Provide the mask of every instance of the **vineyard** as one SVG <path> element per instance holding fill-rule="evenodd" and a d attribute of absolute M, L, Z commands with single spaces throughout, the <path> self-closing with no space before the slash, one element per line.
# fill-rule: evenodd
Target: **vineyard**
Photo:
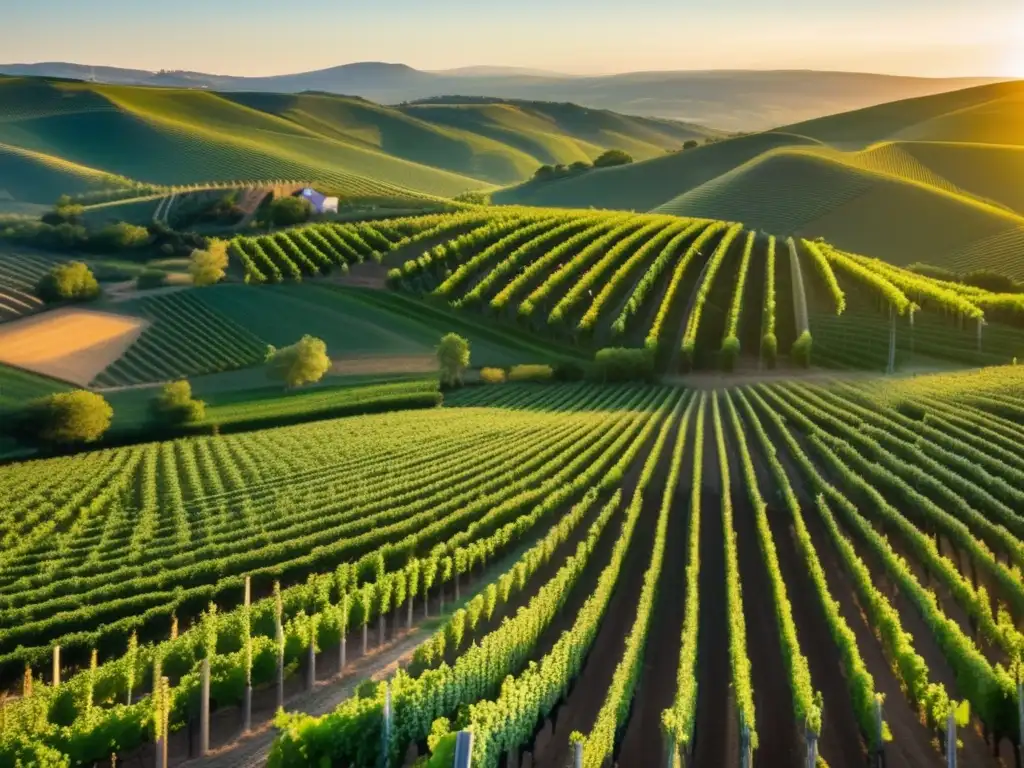
<path fill-rule="evenodd" d="M 942 360 L 981 364 L 1002 364 L 1024 354 L 1024 333 L 1020 330 L 1024 301 L 1019 294 L 996 294 L 968 286 L 937 281 L 867 257 L 841 251 L 821 241 L 782 239 L 729 222 L 662 215 L 518 208 L 512 207 L 354 224 L 321 224 L 233 241 L 231 252 L 251 283 L 297 280 L 339 269 L 346 272 L 371 259 L 385 263 L 392 288 L 525 329 L 546 338 L 587 349 L 620 346 L 645 348 L 654 354 L 662 371 L 745 367 L 774 367 L 779 360 L 807 366 L 813 345 L 816 360 L 833 367 L 889 369 L 891 345 L 895 363 Z"/>
<path fill-rule="evenodd" d="M 531 754 L 532 765 L 561 768 L 579 743 L 585 766 L 656 764 L 667 747 L 697 766 L 735 765 L 741 749 L 751 749 L 755 765 L 802 767 L 808 749 L 832 766 L 858 766 L 883 750 L 887 766 L 938 766 L 954 719 L 965 766 L 1006 766 L 1019 740 L 1017 670 L 1021 660 L 1024 468 L 1018 449 L 1024 434 L 1024 378 L 1012 367 L 961 375 L 822 385 L 777 382 L 709 392 L 639 385 L 491 385 L 448 394 L 445 408 L 366 416 L 261 431 L 134 446 L 1 467 L 0 673 L 14 696 L 3 702 L 0 761 L 50 765 L 62 754 L 75 766 L 148 753 L 165 736 L 182 755 L 202 710 L 205 668 L 213 707 L 239 713 L 256 700 L 279 701 L 403 636 L 416 637 L 412 663 L 321 717 L 282 715 L 270 766 L 377 765 L 384 744 L 394 766 L 409 753 L 450 754 L 457 730 L 473 731 L 473 766 L 496 766 Z"/>
<path fill-rule="evenodd" d="M 15 319 L 42 309 L 42 303 L 35 293 L 35 287 L 39 279 L 53 266 L 53 262 L 45 256 L 27 253 L 4 253 L 0 259 L 0 322 Z"/>

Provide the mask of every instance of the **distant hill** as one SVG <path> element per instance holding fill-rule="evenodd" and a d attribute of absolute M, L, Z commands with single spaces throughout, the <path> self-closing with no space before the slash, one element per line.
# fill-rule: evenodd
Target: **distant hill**
<path fill-rule="evenodd" d="M 986 267 L 1024 278 L 1024 91 L 1024 82 L 985 85 L 950 93 L 901 101 L 792 125 L 774 131 L 740 137 L 640 163 L 549 182 L 526 184 L 496 193 L 497 202 L 566 207 L 594 207 L 641 210 L 742 221 L 770 232 L 825 238 L 843 248 L 866 253 L 901 264 L 921 261 L 963 270 Z"/>
<path fill-rule="evenodd" d="M 392 104 L 449 94 L 565 102 L 630 114 L 677 119 L 731 131 L 755 131 L 897 100 L 957 90 L 994 80 L 979 78 L 934 79 L 837 72 L 797 71 L 688 71 L 642 72 L 582 77 L 517 68 L 477 66 L 438 72 L 424 72 L 399 63 L 361 62 L 315 71 L 266 77 L 239 77 L 187 72 L 153 72 L 63 63 L 18 64 L 0 65 L 0 74 L 92 79 L 105 83 L 205 88 L 210 90 L 294 93 L 311 90 L 359 96 L 381 103 Z"/>
<path fill-rule="evenodd" d="M 362 98 L 321 93 L 281 94 L 129 86 L 23 77 L 0 77 L 0 198 L 19 203 L 50 203 L 59 195 L 135 185 L 176 185 L 206 182 L 287 179 L 321 182 L 346 194 L 394 194 L 408 192 L 446 197 L 499 184 L 514 184 L 531 177 L 540 165 L 590 161 L 609 148 L 624 149 L 640 160 L 660 156 L 690 140 L 722 136 L 716 131 L 664 119 L 638 118 L 573 105 L 494 100 L 442 100 L 385 107 Z"/>

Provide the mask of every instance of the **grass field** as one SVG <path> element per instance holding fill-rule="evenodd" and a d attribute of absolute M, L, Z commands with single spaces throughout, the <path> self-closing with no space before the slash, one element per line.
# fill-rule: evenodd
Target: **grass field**
<path fill-rule="evenodd" d="M 6 408 L 20 406 L 34 399 L 69 389 L 66 383 L 39 375 L 28 371 L 8 366 L 0 366 L 0 410 Z"/>
<path fill-rule="evenodd" d="M 443 197 L 529 178 L 540 165 L 592 160 L 608 148 L 624 149 L 643 160 L 680 147 L 687 139 L 719 136 L 718 132 L 674 121 L 631 117 L 568 105 L 522 102 L 471 103 L 434 103 L 392 108 L 359 99 L 319 94 L 212 93 L 208 91 L 122 86 L 22 78 L 0 78 L 0 169 L 9 169 L 3 189 L 16 201 L 49 204 L 60 194 L 111 190 L 138 182 L 161 185 L 305 178 L 348 196 L 408 197 L 421 195 Z"/>
<path fill-rule="evenodd" d="M 0 575 L 0 668 L 8 681 L 20 680 L 24 662 L 48 671 L 53 643 L 62 645 L 63 679 L 58 690 L 45 670 L 32 684 L 32 698 L 8 701 L 4 758 L 17 745 L 50 745 L 80 764 L 109 758 L 103 733 L 117 724 L 119 764 L 140 753 L 157 706 L 150 693 L 155 658 L 169 680 L 171 749 L 184 751 L 187 729 L 177 729 L 200 710 L 199 670 L 206 647 L 213 661 L 211 695 L 220 709 L 240 708 L 248 670 L 257 691 L 273 686 L 276 662 L 275 611 L 280 610 L 285 670 L 298 690 L 314 640 L 317 680 L 334 675 L 341 652 L 349 665 L 379 643 L 411 640 L 409 669 L 388 673 L 394 725 L 386 745 L 394 756 L 425 740 L 437 718 L 474 731 L 474 765 L 497 765 L 499 755 L 530 756 L 535 766 L 562 766 L 571 755 L 570 731 L 580 733 L 586 766 L 598 766 L 613 752 L 622 764 L 645 765 L 662 751 L 663 721 L 687 764 L 728 765 L 743 721 L 749 729 L 755 760 L 782 766 L 812 738 L 822 758 L 835 768 L 858 768 L 881 749 L 888 765 L 939 766 L 950 704 L 970 702 L 970 722 L 959 730 L 961 760 L 972 766 L 1002 766 L 1016 739 L 1016 686 L 1003 661 L 1017 652 L 1024 594 L 1015 570 L 1024 565 L 1019 517 L 1021 462 L 1012 449 L 1024 436 L 1011 414 L 1024 391 L 1015 367 L 961 377 L 921 377 L 877 385 L 776 383 L 705 392 L 637 385 L 484 386 L 448 395 L 445 408 L 374 415 L 230 435 L 149 444 L 1 467 L 5 556 Z M 280 722 L 270 766 L 375 765 L 382 740 L 382 681 L 319 719 L 296 713 Z M 29 701 L 49 713 L 60 700 L 60 723 L 72 723 L 83 738 L 65 741 L 53 714 L 27 718 Z M 248 612 L 240 608 L 244 576 L 251 579 L 255 601 Z M 875 694 L 884 694 L 884 743 L 877 729 Z M 45 518 L 32 501 L 46 488 Z M 213 747 L 235 737 L 217 730 Z M 281 609 L 269 594 L 279 579 Z M 172 613 L 179 629 L 168 639 Z M 219 611 L 202 616 L 211 599 Z M 93 647 L 99 664 L 88 672 Z"/>

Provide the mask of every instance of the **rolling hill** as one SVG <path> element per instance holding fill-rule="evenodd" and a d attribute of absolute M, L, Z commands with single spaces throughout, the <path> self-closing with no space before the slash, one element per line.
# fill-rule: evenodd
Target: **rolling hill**
<path fill-rule="evenodd" d="M 585 77 L 501 67 L 473 67 L 437 72 L 421 71 L 400 63 L 359 62 L 316 71 L 265 77 L 238 77 L 182 71 L 153 72 L 63 63 L 14 64 L 0 65 L 0 74 L 88 79 L 117 84 L 209 89 L 219 91 L 254 91 L 288 93 L 315 91 L 354 95 L 390 104 L 452 94 L 578 103 L 586 106 L 633 114 L 690 121 L 733 131 L 764 130 L 795 122 L 897 100 L 957 90 L 992 81 L 984 78 L 933 79 L 844 72 L 792 71 L 651 71 Z"/>
<path fill-rule="evenodd" d="M 868 253 L 902 265 L 923 261 L 959 270 L 989 268 L 1024 277 L 1024 193 L 1024 82 L 996 84 L 888 104 L 784 127 L 776 131 L 740 137 L 624 167 L 596 171 L 582 177 L 528 183 L 496 193 L 497 202 L 560 207 L 597 207 L 745 221 L 749 226 L 780 234 L 825 238 L 842 248 Z"/>
<path fill-rule="evenodd" d="M 457 99 L 389 108 L 358 98 L 322 94 L 216 93 L 202 90 L 128 86 L 0 76 L 0 166 L 4 199 L 25 203 L 48 203 L 61 193 L 78 193 L 143 184 L 176 185 L 208 182 L 295 179 L 318 181 L 348 195 L 401 196 L 411 194 L 445 197 L 525 180 L 541 165 L 592 160 L 609 148 L 624 149 L 640 159 L 660 156 L 690 140 L 722 136 L 719 132 L 669 120 L 638 118 L 566 104 Z"/>

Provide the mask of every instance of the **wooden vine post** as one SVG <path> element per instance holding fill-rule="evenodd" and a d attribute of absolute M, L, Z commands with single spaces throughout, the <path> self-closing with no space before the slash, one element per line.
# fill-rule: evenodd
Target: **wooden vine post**
<path fill-rule="evenodd" d="M 251 625 L 251 577 L 246 575 L 244 584 L 243 625 L 245 649 L 245 663 L 246 685 L 244 695 L 243 732 L 250 732 L 252 725 L 252 648 Z"/>
<path fill-rule="evenodd" d="M 60 649 L 60 645 L 55 645 L 53 649 L 53 660 L 52 664 L 53 674 L 52 676 L 53 680 L 53 688 L 59 688 L 61 681 L 61 672 Z"/>
<path fill-rule="evenodd" d="M 277 647 L 277 708 L 281 709 L 284 705 L 284 655 L 285 641 L 282 620 L 283 608 L 279 581 L 274 581 L 275 610 L 275 639 Z"/>

